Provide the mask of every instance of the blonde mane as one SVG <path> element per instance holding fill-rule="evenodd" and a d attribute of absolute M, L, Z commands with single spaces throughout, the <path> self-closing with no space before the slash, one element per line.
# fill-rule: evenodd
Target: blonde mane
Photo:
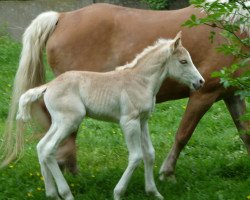
<path fill-rule="evenodd" d="M 116 70 L 117 71 L 129 69 L 136 67 L 136 66 L 140 60 L 153 51 L 154 51 L 165 46 L 169 47 L 170 45 L 170 41 L 172 40 L 167 39 L 163 39 L 161 38 L 157 40 L 153 45 L 146 48 L 140 53 L 136 55 L 135 59 L 133 60 L 129 63 L 125 64 L 126 65 L 116 67 L 115 71 Z"/>

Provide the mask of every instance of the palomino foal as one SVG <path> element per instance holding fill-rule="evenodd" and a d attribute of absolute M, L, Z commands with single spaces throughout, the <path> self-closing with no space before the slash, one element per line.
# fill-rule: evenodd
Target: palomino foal
<path fill-rule="evenodd" d="M 204 80 L 194 65 L 188 52 L 181 44 L 181 34 L 179 33 L 174 40 L 168 40 L 160 39 L 154 45 L 147 48 L 130 63 L 124 66 L 118 68 L 114 71 L 104 73 L 72 71 L 66 72 L 47 84 L 29 90 L 20 97 L 19 108 L 17 119 L 25 121 L 30 118 L 30 109 L 31 103 L 43 96 L 47 108 L 52 117 L 52 124 L 49 130 L 37 145 L 38 155 L 42 173 L 45 183 L 46 195 L 57 199 L 62 198 L 68 200 L 74 199 L 69 187 L 61 172 L 56 160 L 55 154 L 59 144 L 73 132 L 77 130 L 84 117 L 87 116 L 97 119 L 116 122 L 119 123 L 124 133 L 129 153 L 128 165 L 126 169 L 114 190 L 114 199 L 119 200 L 125 191 L 134 170 L 138 165 L 141 159 L 144 159 L 145 173 L 145 191 L 152 194 L 160 199 L 164 199 L 157 189 L 153 178 L 154 150 L 151 142 L 148 129 L 148 120 L 155 103 L 155 97 L 162 83 L 166 77 L 170 77 L 179 81 L 187 85 L 192 89 L 198 89 L 203 86 Z"/>

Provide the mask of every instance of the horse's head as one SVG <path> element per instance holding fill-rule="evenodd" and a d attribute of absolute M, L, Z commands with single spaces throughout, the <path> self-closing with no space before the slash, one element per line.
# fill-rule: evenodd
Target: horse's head
<path fill-rule="evenodd" d="M 182 46 L 181 39 L 181 33 L 180 31 L 172 41 L 171 40 L 170 47 L 170 56 L 166 64 L 167 70 L 167 76 L 176 80 L 188 86 L 192 90 L 197 90 L 201 88 L 204 84 L 205 81 L 199 72 L 196 68 L 193 63 L 190 55 L 188 51 Z"/>

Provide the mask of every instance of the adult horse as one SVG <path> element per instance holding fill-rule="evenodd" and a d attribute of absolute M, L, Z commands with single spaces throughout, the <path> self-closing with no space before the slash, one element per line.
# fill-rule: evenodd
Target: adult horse
<path fill-rule="evenodd" d="M 107 4 L 94 4 L 75 11 L 63 13 L 51 12 L 44 13 L 38 16 L 25 31 L 23 41 L 23 49 L 19 66 L 15 81 L 13 98 L 6 131 L 7 140 L 6 147 L 9 158 L 14 158 L 22 145 L 17 143 L 13 149 L 11 134 L 16 113 L 18 100 L 21 94 L 31 87 L 41 85 L 44 81 L 44 68 L 42 62 L 42 50 L 45 45 L 49 64 L 56 76 L 66 71 L 73 70 L 79 70 L 104 72 L 112 70 L 116 66 L 121 65 L 132 60 L 139 52 L 158 38 L 172 38 L 181 29 L 183 34 L 183 45 L 187 48 L 191 55 L 194 63 L 207 82 L 199 92 L 190 92 L 189 88 L 170 79 L 166 79 L 157 96 L 157 102 L 190 97 L 187 106 L 176 135 L 175 141 L 171 150 L 160 170 L 161 177 L 173 176 L 177 160 L 181 151 L 187 143 L 201 118 L 214 103 L 219 100 L 224 100 L 238 130 L 249 130 L 249 125 L 245 122 L 240 121 L 239 117 L 245 112 L 246 107 L 244 101 L 234 95 L 234 90 L 230 88 L 225 89 L 216 78 L 211 78 L 211 73 L 231 65 L 235 58 L 216 52 L 215 48 L 224 42 L 223 37 L 219 35 L 220 30 L 206 26 L 201 26 L 190 29 L 180 25 L 193 14 L 200 16 L 205 14 L 191 6 L 183 9 L 172 11 L 159 11 L 141 10 L 116 6 Z M 59 150 L 57 158 L 59 162 L 67 166 L 72 172 L 76 172 L 75 139 L 75 133 Z M 50 126 L 50 117 L 42 103 L 33 106 L 33 114 L 46 129 Z M 240 136 L 247 148 L 250 155 L 250 136 L 242 133 Z M 213 44 L 208 39 L 211 29 L 217 33 Z M 3 164 L 7 164 L 12 159 L 7 159 Z M 22 132 L 17 130 L 16 138 Z M 17 128 L 23 125 L 18 123 Z"/>

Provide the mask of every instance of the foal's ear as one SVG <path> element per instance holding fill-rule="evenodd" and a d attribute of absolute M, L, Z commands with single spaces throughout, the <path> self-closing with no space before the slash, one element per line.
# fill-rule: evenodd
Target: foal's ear
<path fill-rule="evenodd" d="M 172 49 L 173 53 L 177 47 L 178 48 L 181 44 L 181 33 L 183 32 L 179 31 L 173 41 L 173 44 L 171 45 Z"/>

